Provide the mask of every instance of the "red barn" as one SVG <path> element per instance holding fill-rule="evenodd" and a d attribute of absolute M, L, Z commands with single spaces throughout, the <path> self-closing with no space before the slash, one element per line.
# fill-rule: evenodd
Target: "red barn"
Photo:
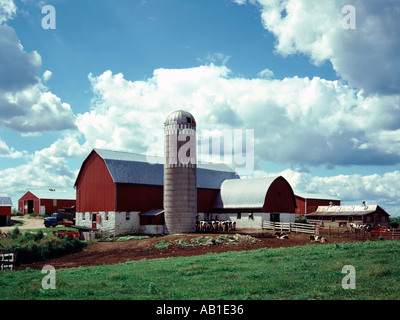
<path fill-rule="evenodd" d="M 75 184 L 76 191 L 77 207 L 76 221 L 77 225 L 97 228 L 109 231 L 114 234 L 121 234 L 131 232 L 138 232 L 161 233 L 160 225 L 164 223 L 162 210 L 163 206 L 164 159 L 151 157 L 148 160 L 146 156 L 125 152 L 113 151 L 101 149 L 94 149 L 83 162 Z M 197 164 L 197 206 L 198 212 L 211 212 L 216 197 L 223 181 L 227 179 L 240 179 L 236 172 L 224 164 Z"/>
<path fill-rule="evenodd" d="M 310 194 L 298 192 L 295 192 L 296 203 L 297 207 L 296 215 L 302 216 L 306 214 L 311 213 L 316 211 L 318 206 L 327 206 L 331 205 L 340 206 L 341 200 L 335 197 L 329 195 L 321 194 Z"/>
<path fill-rule="evenodd" d="M 11 213 L 12 203 L 11 198 L 7 195 L 3 193 L 0 193 L 0 226 L 5 226 L 10 224 L 11 218 Z"/>
<path fill-rule="evenodd" d="M 35 213 L 40 214 L 51 214 L 55 212 L 59 209 L 66 207 L 71 207 L 76 205 L 76 194 L 73 192 L 47 191 L 28 191 L 19 199 L 18 204 L 18 210 L 25 214 Z"/>
<path fill-rule="evenodd" d="M 236 221 L 236 228 L 252 228 L 261 229 L 263 221 L 286 222 L 294 222 L 296 205 L 295 196 L 291 187 L 287 180 L 281 176 L 277 177 L 259 178 L 233 180 L 228 180 L 224 181 L 221 187 L 221 191 L 215 202 L 212 219 Z"/>

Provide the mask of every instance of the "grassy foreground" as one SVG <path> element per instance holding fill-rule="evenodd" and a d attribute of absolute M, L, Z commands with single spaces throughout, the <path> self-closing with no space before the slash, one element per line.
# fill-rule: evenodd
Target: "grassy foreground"
<path fill-rule="evenodd" d="M 188 257 L 134 261 L 111 266 L 90 267 L 60 270 L 56 272 L 56 289 L 43 290 L 41 284 L 44 275 L 40 270 L 10 271 L 0 272 L 0 299 L 178 299 L 212 299 L 376 299 L 400 299 L 400 241 L 363 242 L 320 245 L 309 245 L 289 248 L 263 249 Z M 352 265 L 356 271 L 356 289 L 343 289 L 342 280 L 345 274 L 341 272 L 344 265 Z"/>

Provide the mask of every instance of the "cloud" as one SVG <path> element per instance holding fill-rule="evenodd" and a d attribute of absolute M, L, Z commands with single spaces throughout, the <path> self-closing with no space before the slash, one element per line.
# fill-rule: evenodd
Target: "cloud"
<path fill-rule="evenodd" d="M 263 26 L 275 36 L 277 40 L 275 48 L 278 53 L 284 56 L 296 54 L 304 54 L 310 57 L 312 63 L 319 65 L 326 61 L 330 62 L 338 74 L 351 85 L 362 89 L 369 94 L 400 94 L 400 66 L 398 59 L 400 30 L 398 23 L 400 16 L 400 7 L 398 1 L 390 0 L 378 2 L 373 0 L 357 0 L 350 2 L 356 13 L 356 29 L 343 29 L 342 20 L 345 16 L 342 12 L 342 7 L 349 4 L 347 0 L 331 1 L 305 0 L 249 0 L 249 3 L 257 4 L 260 9 Z M 244 4 L 245 0 L 241 1 L 232 0 L 237 3 Z"/>
<path fill-rule="evenodd" d="M 0 139 L 0 158 L 18 158 L 22 157 L 28 153 L 26 151 L 20 152 L 21 151 L 16 151 L 13 147 L 9 147 L 4 141 Z"/>
<path fill-rule="evenodd" d="M 35 51 L 29 53 L 24 50 L 16 34 L 14 29 L 6 25 L 0 25 L 0 126 L 8 128 L 24 134 L 33 134 L 48 131 L 57 131 L 77 128 L 74 125 L 75 118 L 69 104 L 61 102 L 61 99 L 51 92 L 43 84 L 38 74 L 41 64 L 41 56 Z M 48 81 L 52 73 L 47 70 L 43 75 L 43 81 Z"/>
<path fill-rule="evenodd" d="M 16 14 L 17 8 L 12 0 L 0 0 L 0 24 L 1 24 L 13 18 Z"/>
<path fill-rule="evenodd" d="M 0 25 L 0 91 L 13 92 L 24 89 L 30 86 L 37 84 L 39 80 L 37 76 L 37 72 L 41 66 L 41 56 L 35 51 L 29 53 L 24 50 L 16 34 L 14 29 L 6 25 Z"/>
<path fill-rule="evenodd" d="M 40 81 L 38 84 L 16 92 L 0 92 L 0 111 L 2 115 L 0 119 L 0 125 L 16 131 L 26 135 L 34 133 L 39 133 L 47 131 L 58 131 L 76 128 L 74 123 L 75 117 L 69 104 L 61 102 L 61 99 L 47 89 Z"/>
<path fill-rule="evenodd" d="M 265 78 L 269 79 L 273 77 L 274 75 L 273 71 L 269 70 L 271 69 L 266 68 L 264 69 L 258 73 L 258 76 L 261 78 Z"/>
<path fill-rule="evenodd" d="M 42 77 L 44 82 L 46 82 L 51 78 L 52 74 L 52 72 L 48 70 L 47 70 L 43 73 Z"/>
<path fill-rule="evenodd" d="M 261 160 L 302 166 L 371 165 L 392 165 L 400 162 L 399 130 L 400 126 L 400 96 L 368 96 L 338 81 L 329 81 L 316 77 L 311 79 L 294 77 L 281 80 L 271 79 L 246 79 L 234 76 L 226 66 L 207 65 L 194 68 L 180 69 L 157 69 L 151 78 L 141 81 L 131 81 L 124 78 L 123 74 L 113 74 L 109 70 L 98 76 L 89 75 L 94 94 L 91 110 L 77 116 L 77 126 L 89 144 L 94 146 L 115 148 L 142 153 L 146 152 L 148 145 L 145 137 L 152 131 L 162 129 L 165 118 L 172 111 L 183 108 L 191 112 L 197 120 L 198 130 L 205 129 L 221 130 L 226 129 L 253 129 L 255 134 L 255 153 Z"/>

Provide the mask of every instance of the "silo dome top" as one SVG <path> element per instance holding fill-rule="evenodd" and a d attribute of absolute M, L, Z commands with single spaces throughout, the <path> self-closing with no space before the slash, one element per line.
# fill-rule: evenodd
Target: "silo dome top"
<path fill-rule="evenodd" d="M 166 117 L 165 125 L 174 124 L 192 124 L 196 125 L 196 122 L 193 116 L 189 112 L 182 110 L 178 110 L 174 112 L 173 112 Z"/>

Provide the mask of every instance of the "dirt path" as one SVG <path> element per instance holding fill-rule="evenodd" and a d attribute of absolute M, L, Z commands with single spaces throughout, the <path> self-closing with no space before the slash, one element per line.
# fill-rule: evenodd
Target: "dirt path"
<path fill-rule="evenodd" d="M 194 238 L 202 237 L 200 236 L 217 238 L 219 234 L 194 234 L 172 235 L 161 237 L 155 237 L 137 240 L 131 240 L 120 242 L 116 241 L 112 242 L 95 242 L 90 244 L 89 247 L 78 253 L 72 254 L 62 257 L 25 265 L 18 266 L 16 269 L 24 269 L 28 267 L 32 269 L 40 269 L 45 265 L 51 265 L 58 269 L 102 265 L 109 265 L 121 263 L 131 260 L 151 259 L 172 257 L 201 255 L 212 252 L 216 253 L 220 252 L 249 250 L 263 248 L 269 248 L 288 247 L 311 244 L 308 234 L 290 234 L 288 239 L 278 239 L 270 233 L 266 232 L 255 233 L 250 234 L 256 241 L 248 241 L 245 239 L 234 244 L 215 244 L 207 246 L 185 246 L 177 244 L 174 240 L 183 239 L 189 241 Z M 327 237 L 328 243 L 347 241 L 353 241 L 355 240 L 332 237 Z M 165 248 L 158 248 L 154 245 L 163 241 L 170 244 Z M 315 243 L 315 245 L 325 245 L 322 243 Z M 235 233 L 230 234 L 232 237 Z"/>
<path fill-rule="evenodd" d="M 22 224 L 23 225 L 18 225 L 19 230 L 28 229 L 35 229 L 44 228 L 43 219 L 44 218 L 38 217 L 31 217 L 28 215 L 24 215 L 26 216 L 13 216 L 11 222 L 13 223 L 17 222 L 21 222 Z M 0 232 L 7 233 L 13 230 L 16 226 L 10 226 L 6 227 L 0 227 Z"/>

